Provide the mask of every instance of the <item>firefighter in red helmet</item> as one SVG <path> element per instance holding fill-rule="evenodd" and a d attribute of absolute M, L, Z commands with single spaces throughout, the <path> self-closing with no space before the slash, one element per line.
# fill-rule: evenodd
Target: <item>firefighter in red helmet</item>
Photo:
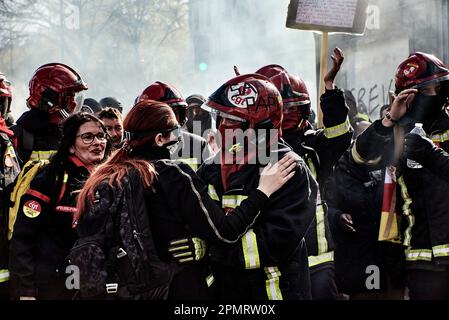
<path fill-rule="evenodd" d="M 200 176 L 209 186 L 208 190 L 211 198 L 218 202 L 226 211 L 240 203 L 258 183 L 260 167 L 265 163 L 289 154 L 297 158 L 297 169 L 294 177 L 270 199 L 266 209 L 262 210 L 259 218 L 238 243 L 233 245 L 211 246 L 210 255 L 213 262 L 213 271 L 221 299 L 284 300 L 310 299 L 310 280 L 307 263 L 307 254 L 304 238 L 306 232 L 312 221 L 315 211 L 318 187 L 314 178 L 302 159 L 281 141 L 282 98 L 275 86 L 264 76 L 257 74 L 239 75 L 225 83 L 209 97 L 203 108 L 211 113 L 217 120 L 219 135 L 220 152 L 201 166 L 198 172 Z"/>
<path fill-rule="evenodd" d="M 182 137 L 178 144 L 173 146 L 171 150 L 171 155 L 172 159 L 178 159 L 188 164 L 195 172 L 201 164 L 208 158 L 212 156 L 212 152 L 206 140 L 197 134 L 188 132 L 187 130 L 182 129 Z M 184 126 L 187 120 L 186 114 L 187 104 L 184 98 L 178 90 L 173 85 L 157 81 L 143 90 L 143 92 L 137 97 L 136 101 L 149 100 L 153 100 L 166 103 L 172 108 L 180 125 Z"/>
<path fill-rule="evenodd" d="M 421 123 L 426 134 L 437 146 L 445 151 L 449 151 L 449 117 L 445 111 L 449 97 L 449 69 L 441 60 L 430 54 L 415 51 L 400 64 L 396 72 L 396 95 L 389 111 L 384 118 L 377 121 L 358 137 L 351 151 L 351 160 L 359 166 L 382 166 L 394 164 L 396 168 L 395 178 L 398 186 L 396 192 L 396 212 L 403 213 L 402 226 L 402 243 L 405 249 L 407 283 L 410 299 L 449 299 L 449 199 L 447 195 L 449 184 L 441 172 L 430 170 L 424 166 L 412 164 L 407 159 L 397 160 L 394 151 L 394 136 L 393 127 L 398 126 L 396 132 L 409 132 L 416 123 Z M 408 153 L 413 147 L 413 138 L 407 145 Z"/>
<path fill-rule="evenodd" d="M 334 260 L 334 244 L 331 234 L 328 215 L 328 208 L 325 202 L 325 193 L 326 183 L 332 171 L 332 167 L 345 150 L 349 147 L 352 135 L 352 130 L 348 121 L 348 108 L 345 103 L 343 91 L 335 87 L 333 81 L 339 70 L 344 58 L 340 49 L 334 49 L 334 64 L 325 77 L 326 90 L 320 99 L 323 116 L 324 129 L 313 130 L 309 120 L 311 113 L 311 104 L 309 92 L 303 79 L 291 74 L 279 65 L 270 65 L 259 69 L 257 73 L 267 75 L 280 92 L 284 103 L 282 127 L 283 139 L 292 147 L 294 151 L 302 157 L 316 179 L 320 187 L 320 200 L 317 204 L 316 216 L 310 229 L 305 238 L 307 247 L 311 281 L 312 297 L 316 300 L 325 300 L 336 299 L 338 294 L 335 281 Z"/>
<path fill-rule="evenodd" d="M 83 91 L 87 90 L 87 86 L 76 71 L 69 66 L 59 63 L 49 63 L 38 68 L 33 75 L 29 83 L 29 96 L 27 100 L 27 105 L 30 109 L 21 116 L 17 121 L 16 125 L 12 128 L 15 134 L 15 144 L 21 161 L 24 165 L 31 159 L 48 159 L 52 152 L 58 148 L 60 136 L 58 125 L 71 114 L 77 111 L 81 108 L 83 101 Z"/>
<path fill-rule="evenodd" d="M 9 283 L 8 256 L 9 242 L 7 238 L 8 225 L 9 197 L 14 182 L 20 170 L 19 162 L 12 143 L 13 133 L 7 126 L 6 121 L 11 111 L 12 91 L 11 84 L 3 73 L 0 72 L 0 300 L 8 299 L 9 295 L 9 291 L 8 287 Z"/>
<path fill-rule="evenodd" d="M 7 78 L 4 74 L 0 72 L 0 108 L 1 116 L 5 121 L 7 126 L 11 125 L 13 121 L 11 121 L 12 118 L 11 113 L 12 95 L 11 84 Z"/>

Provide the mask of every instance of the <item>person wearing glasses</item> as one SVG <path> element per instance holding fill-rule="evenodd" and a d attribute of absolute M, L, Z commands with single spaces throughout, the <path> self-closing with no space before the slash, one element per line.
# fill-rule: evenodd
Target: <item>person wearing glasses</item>
<path fill-rule="evenodd" d="M 22 197 L 10 245 L 10 260 L 11 294 L 14 299 L 28 300 L 32 299 L 45 300 L 70 299 L 74 292 L 66 288 L 66 258 L 77 237 L 76 232 L 72 225 L 72 217 L 76 211 L 76 197 L 84 182 L 95 167 L 105 159 L 111 148 L 111 143 L 107 137 L 106 129 L 101 121 L 93 115 L 82 112 L 71 116 L 63 122 L 61 144 L 47 166 L 32 181 L 28 190 Z"/>

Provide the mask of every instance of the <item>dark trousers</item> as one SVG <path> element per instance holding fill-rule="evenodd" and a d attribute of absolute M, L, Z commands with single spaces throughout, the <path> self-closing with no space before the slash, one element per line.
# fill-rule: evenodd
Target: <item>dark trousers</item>
<path fill-rule="evenodd" d="M 321 266 L 313 267 L 310 270 L 311 285 L 312 297 L 313 300 L 336 300 L 338 296 L 338 292 L 335 280 L 335 272 L 333 264 L 329 264 L 325 266 Z"/>
<path fill-rule="evenodd" d="M 5 281 L 5 282 L 0 283 L 0 300 L 8 300 L 10 299 L 9 290 L 9 281 Z"/>
<path fill-rule="evenodd" d="M 449 299 L 449 270 L 443 271 L 432 271 L 424 270 L 412 269 L 407 271 L 407 276 L 409 291 L 410 300 L 445 300 Z"/>

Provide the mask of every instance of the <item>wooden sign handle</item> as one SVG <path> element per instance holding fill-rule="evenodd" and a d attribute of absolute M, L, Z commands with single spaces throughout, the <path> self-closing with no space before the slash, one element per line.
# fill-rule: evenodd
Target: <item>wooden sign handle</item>
<path fill-rule="evenodd" d="M 327 71 L 328 59 L 328 32 L 323 32 L 322 34 L 321 43 L 320 66 L 319 92 L 317 99 L 317 127 L 322 129 L 323 125 L 323 117 L 320 104 L 320 96 L 325 92 L 324 76 Z"/>

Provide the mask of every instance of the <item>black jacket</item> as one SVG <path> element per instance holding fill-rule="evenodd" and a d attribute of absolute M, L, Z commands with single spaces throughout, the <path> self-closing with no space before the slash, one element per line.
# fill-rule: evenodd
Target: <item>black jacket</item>
<path fill-rule="evenodd" d="M 397 212 L 403 212 L 403 243 L 406 248 L 405 253 L 408 268 L 422 268 L 434 270 L 440 270 L 449 264 L 449 198 L 448 194 L 449 186 L 449 181 L 440 176 L 433 173 L 428 168 L 414 169 L 407 167 L 406 163 L 399 163 L 398 168 Z M 393 128 L 384 128 L 379 120 L 359 136 L 352 150 L 352 157 L 357 163 L 367 165 L 383 165 L 392 160 Z M 424 129 L 430 136 L 445 151 L 449 151 L 449 117 L 442 111 L 433 119 L 424 124 Z M 412 129 L 408 127 L 406 131 Z"/>
<path fill-rule="evenodd" d="M 334 173 L 328 188 L 328 199 L 332 229 L 336 246 L 335 253 L 336 278 L 339 289 L 343 292 L 348 294 L 362 292 L 367 290 L 365 282 L 368 276 L 366 268 L 372 265 L 379 267 L 381 284 L 381 288 L 387 288 L 387 274 L 391 282 L 389 284 L 398 287 L 404 286 L 404 258 L 402 245 L 388 242 L 379 242 L 378 238 L 381 214 L 385 173 L 385 167 L 380 165 L 368 167 L 355 163 L 349 150 L 343 155 L 335 166 Z M 339 219 L 342 212 L 352 215 L 353 225 L 356 232 L 345 231 L 342 227 Z"/>
<path fill-rule="evenodd" d="M 0 132 L 0 283 L 7 281 L 8 257 L 8 241 L 7 237 L 9 217 L 9 197 L 14 185 L 15 180 L 20 171 L 20 165 L 11 141 L 9 137 L 6 133 Z"/>
<path fill-rule="evenodd" d="M 308 272 L 307 253 L 303 239 L 314 217 L 317 198 L 318 185 L 302 159 L 291 151 L 289 147 L 279 142 L 277 154 L 271 154 L 281 158 L 287 153 L 297 157 L 298 165 L 295 176 L 269 198 L 267 205 L 254 225 L 237 244 L 218 245 L 211 248 L 211 257 L 220 292 L 220 298 L 229 299 L 253 299 L 257 300 L 296 299 L 310 299 L 310 280 Z M 209 192 L 212 198 L 224 208 L 234 207 L 249 195 L 258 186 L 260 165 L 248 165 L 230 176 L 228 191 L 224 192 L 221 180 L 220 155 L 218 154 L 200 167 L 199 174 L 203 181 L 209 185 Z"/>
<path fill-rule="evenodd" d="M 60 141 L 61 135 L 58 124 L 49 123 L 48 113 L 36 109 L 32 109 L 22 114 L 22 116 L 17 120 L 16 124 L 11 128 L 14 132 L 15 142 L 14 144 L 22 164 L 26 164 L 30 158 L 32 151 L 53 151 L 58 149 Z"/>
<path fill-rule="evenodd" d="M 330 263 L 333 261 L 333 253 L 334 245 L 329 224 L 328 213 L 328 208 L 325 201 L 325 197 L 328 178 L 332 173 L 333 167 L 340 157 L 349 146 L 352 138 L 352 129 L 349 124 L 348 117 L 348 108 L 345 103 L 344 95 L 342 90 L 337 89 L 333 90 L 327 90 L 321 97 L 321 106 L 323 113 L 323 121 L 325 129 L 313 130 L 309 127 L 303 130 L 287 131 L 283 131 L 283 137 L 296 153 L 302 157 L 318 182 L 320 189 L 320 193 L 322 200 L 317 207 L 316 214 L 312 227 L 305 237 L 309 256 L 309 266 L 315 269 Z"/>
<path fill-rule="evenodd" d="M 61 169 L 56 170 L 50 165 L 34 178 L 28 191 L 22 196 L 10 246 L 10 267 L 12 291 L 12 297 L 29 296 L 39 297 L 40 288 L 46 289 L 50 283 L 65 276 L 66 258 L 77 237 L 75 231 L 72 227 L 72 216 L 76 209 L 76 191 L 80 189 L 90 173 L 78 160 L 66 160 Z M 63 183 L 66 178 L 67 182 Z"/>
<path fill-rule="evenodd" d="M 237 243 L 249 228 L 254 224 L 262 209 L 267 204 L 268 198 L 261 191 L 254 189 L 248 199 L 242 202 L 240 207 L 234 209 L 234 213 L 230 215 L 224 215 L 222 208 L 215 203 L 208 195 L 208 189 L 191 168 L 183 162 L 167 160 L 169 156 L 163 148 L 148 151 L 138 156 L 153 163 L 157 173 L 157 179 L 151 188 L 146 191 L 146 201 L 156 248 L 161 259 L 165 261 L 171 261 L 168 252 L 169 241 L 185 238 L 198 237 L 206 241 L 208 245 L 212 243 Z M 208 280 L 211 274 L 206 258 L 196 263 L 182 267 L 173 280 L 170 291 L 170 299 L 208 299 L 213 298 L 213 290 L 208 289 Z"/>

